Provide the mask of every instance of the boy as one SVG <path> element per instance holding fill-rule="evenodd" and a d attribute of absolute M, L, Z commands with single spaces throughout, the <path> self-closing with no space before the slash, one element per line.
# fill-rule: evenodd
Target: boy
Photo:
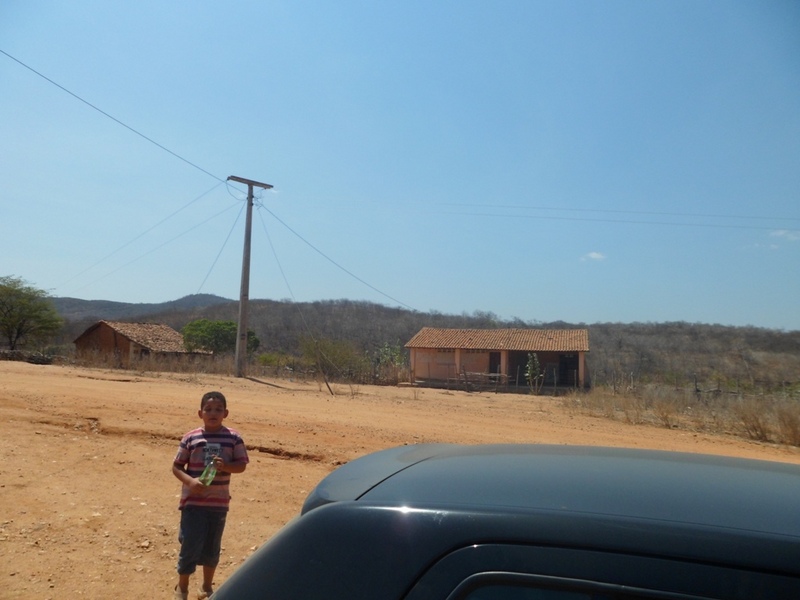
<path fill-rule="evenodd" d="M 172 466 L 172 473 L 183 483 L 179 507 L 181 511 L 179 538 L 181 545 L 177 566 L 179 577 L 174 596 L 178 600 L 187 600 L 190 575 L 195 572 L 197 565 L 203 565 L 203 581 L 198 598 L 206 598 L 213 593 L 212 586 L 214 574 L 219 560 L 221 541 L 230 499 L 229 488 L 230 474 L 243 473 L 249 460 L 243 440 L 238 432 L 223 426 L 223 421 L 228 415 L 226 399 L 222 393 L 214 391 L 203 395 L 198 413 L 203 422 L 203 426 L 188 432 L 182 438 Z M 209 485 L 205 485 L 198 479 L 207 465 L 213 462 L 217 470 L 216 475 Z"/>

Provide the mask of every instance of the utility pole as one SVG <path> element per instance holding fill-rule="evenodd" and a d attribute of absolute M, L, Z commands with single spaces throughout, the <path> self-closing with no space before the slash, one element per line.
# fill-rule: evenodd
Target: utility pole
<path fill-rule="evenodd" d="M 272 185 L 229 175 L 228 180 L 246 184 L 248 188 L 245 234 L 240 293 L 239 313 L 237 331 L 237 340 L 235 353 L 236 377 L 244 377 L 247 354 L 247 337 L 250 267 L 252 217 L 253 199 L 253 188 L 257 187 L 265 189 L 272 189 Z"/>

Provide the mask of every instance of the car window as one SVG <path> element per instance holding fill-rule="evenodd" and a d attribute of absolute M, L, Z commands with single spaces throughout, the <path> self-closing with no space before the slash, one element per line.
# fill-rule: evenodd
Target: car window
<path fill-rule="evenodd" d="M 483 586 L 473 590 L 463 597 L 463 600 L 642 600 L 667 597 L 676 598 L 684 596 L 662 595 L 652 596 L 644 593 L 596 590 L 579 591 L 562 589 L 555 589 L 528 585 L 510 584 L 493 584 Z"/>
<path fill-rule="evenodd" d="M 432 598 L 451 600 L 671 600 L 737 598 L 800 599 L 800 580 L 786 576 L 728 567 L 623 554 L 547 547 L 501 544 L 480 544 L 456 550 L 437 561 L 407 594 L 406 600 L 428 600 Z"/>
<path fill-rule="evenodd" d="M 528 587 L 523 587 L 516 585 L 489 585 L 477 589 L 465 596 L 463 600 L 610 600 L 610 596 L 604 595 L 600 596 L 589 593 Z"/>
<path fill-rule="evenodd" d="M 484 573 L 468 577 L 447 600 L 682 600 L 703 600 L 701 597 L 676 593 L 630 587 L 593 581 L 508 573 Z"/>

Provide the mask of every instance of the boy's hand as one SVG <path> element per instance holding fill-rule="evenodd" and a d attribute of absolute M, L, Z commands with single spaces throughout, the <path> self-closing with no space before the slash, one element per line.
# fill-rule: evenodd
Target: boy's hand
<path fill-rule="evenodd" d="M 207 488 L 202 482 L 200 482 L 199 478 L 191 478 L 191 482 L 188 485 L 190 495 L 198 494 Z"/>

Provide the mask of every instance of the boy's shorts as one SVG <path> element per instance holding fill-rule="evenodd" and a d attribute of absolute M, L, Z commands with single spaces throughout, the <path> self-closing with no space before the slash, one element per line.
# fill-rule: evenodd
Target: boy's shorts
<path fill-rule="evenodd" d="M 221 549 L 221 540 L 226 520 L 227 512 L 188 507 L 181 510 L 181 516 L 179 532 L 179 540 L 181 547 L 177 567 L 177 573 L 183 575 L 195 573 L 197 565 L 216 567 L 218 563 Z"/>

